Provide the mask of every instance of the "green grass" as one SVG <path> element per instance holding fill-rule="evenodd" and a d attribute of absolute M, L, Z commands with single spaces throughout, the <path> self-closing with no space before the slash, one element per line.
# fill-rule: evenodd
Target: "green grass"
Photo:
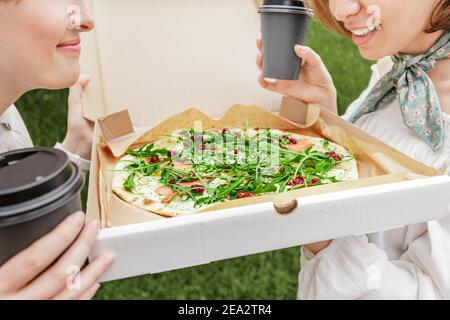
<path fill-rule="evenodd" d="M 297 277 L 299 270 L 299 248 L 289 249 L 229 260 L 191 268 L 107 283 L 103 285 L 96 298 L 101 299 L 296 299 Z M 338 91 L 338 103 L 341 114 L 366 86 L 370 75 L 369 67 L 371 63 L 362 59 L 353 44 L 347 39 L 327 32 L 318 24 L 314 22 L 312 26 L 308 44 L 320 54 L 332 75 Z M 66 129 L 67 101 L 67 90 L 53 92 L 38 90 L 27 94 L 18 101 L 17 105 L 28 127 L 35 144 L 42 146 L 52 146 L 58 141 L 63 141 Z M 83 193 L 85 199 L 86 189 Z"/>

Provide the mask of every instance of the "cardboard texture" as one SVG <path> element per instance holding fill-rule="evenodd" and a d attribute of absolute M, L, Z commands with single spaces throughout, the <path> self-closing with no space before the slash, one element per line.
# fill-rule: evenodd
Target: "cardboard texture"
<path fill-rule="evenodd" d="M 89 4 L 96 21 L 95 31 L 83 35 L 82 69 L 91 75 L 91 81 L 83 96 L 86 105 L 85 116 L 93 120 L 128 108 L 135 125 L 140 126 L 154 125 L 193 106 L 215 118 L 221 117 L 227 108 L 237 103 L 262 105 L 272 111 L 277 111 L 282 97 L 260 87 L 256 80 L 259 72 L 255 65 L 256 55 L 256 40 L 260 35 L 258 7 L 253 0 L 131 0 L 89 0 Z"/>
<path fill-rule="evenodd" d="M 88 1 L 96 20 L 96 30 L 83 35 L 82 71 L 91 74 L 91 81 L 83 97 L 86 117 L 96 121 L 87 207 L 87 220 L 100 219 L 102 227 L 92 258 L 104 250 L 111 250 L 116 256 L 116 262 L 101 281 L 106 281 L 182 268 L 230 258 L 296 246 L 307 243 L 358 234 L 385 230 L 445 217 L 449 211 L 450 177 L 442 176 L 442 171 L 427 167 L 400 153 L 316 104 L 308 106 L 296 100 L 288 99 L 262 89 L 257 82 L 258 71 L 255 65 L 255 41 L 259 34 L 258 1 L 250 0 L 94 0 Z M 309 188 L 280 195 L 238 200 L 217 205 L 209 211 L 189 216 L 169 219 L 141 210 L 122 201 L 111 192 L 111 171 L 117 159 L 130 147 L 136 147 L 153 140 L 161 133 L 170 133 L 175 129 L 192 127 L 200 123 L 203 129 L 214 127 L 243 127 L 248 123 L 255 127 L 269 127 L 326 138 L 345 147 L 357 157 L 361 180 Z M 429 210 L 428 203 L 433 203 L 433 210 Z"/>
<path fill-rule="evenodd" d="M 112 153 L 109 146 L 113 146 L 119 154 L 127 149 L 120 139 L 105 143 L 97 125 L 96 131 L 97 147 L 91 173 L 88 206 L 88 219 L 101 219 L 103 228 L 92 257 L 104 250 L 112 250 L 118 258 L 114 266 L 101 280 L 107 281 L 149 273 L 162 272 L 245 255 L 280 249 L 302 244 L 361 233 L 367 233 L 392 229 L 405 225 L 443 218 L 449 213 L 450 178 L 439 175 L 440 171 L 425 166 L 387 146 L 333 114 L 318 106 L 304 104 L 286 99 L 284 106 L 308 109 L 301 126 L 256 106 L 234 106 L 219 120 L 213 120 L 198 110 L 190 109 L 163 122 L 143 134 L 136 133 L 127 139 L 133 148 L 157 138 L 160 133 L 170 133 L 175 129 L 191 127 L 200 121 L 205 124 L 203 128 L 218 127 L 242 127 L 248 123 L 261 127 L 274 127 L 289 131 L 324 137 L 342 145 L 354 153 L 358 160 L 360 180 L 308 188 L 278 195 L 238 200 L 222 203 L 205 212 L 190 216 L 167 219 L 132 206 L 124 202 L 111 192 L 111 170 L 118 158 Z M 429 201 L 434 204 L 433 210 L 429 210 Z M 306 119 L 312 119 L 308 127 Z"/>
<path fill-rule="evenodd" d="M 99 121 L 99 125 L 103 135 L 106 141 L 111 141 L 117 139 L 123 138 L 127 136 L 135 133 L 133 124 L 129 115 L 128 110 L 125 110 L 108 116 L 102 117 Z"/>

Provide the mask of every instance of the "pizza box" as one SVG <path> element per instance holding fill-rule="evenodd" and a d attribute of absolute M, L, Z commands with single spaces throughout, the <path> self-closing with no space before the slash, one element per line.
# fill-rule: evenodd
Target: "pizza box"
<path fill-rule="evenodd" d="M 96 21 L 96 31 L 83 35 L 82 71 L 90 74 L 92 79 L 83 98 L 86 117 L 96 121 L 87 210 L 87 220 L 99 219 L 103 225 L 92 258 L 107 249 L 116 255 L 116 262 L 100 281 L 107 281 L 189 267 L 226 259 L 297 246 L 312 242 L 380 231 L 443 218 L 449 214 L 450 177 L 443 174 L 442 170 L 427 167 L 399 153 L 319 106 L 306 106 L 297 101 L 287 99 L 261 89 L 257 83 L 255 40 L 259 34 L 258 1 L 250 0 L 97 0 L 89 2 Z M 116 158 L 132 143 L 153 127 L 175 118 L 179 121 L 202 118 L 208 123 L 231 116 L 235 121 L 253 117 L 255 121 L 283 121 L 299 129 L 314 130 L 337 142 L 353 144 L 355 152 L 361 154 L 358 165 L 361 173 L 365 178 L 357 181 L 310 188 L 299 193 L 264 198 L 254 203 L 240 200 L 211 212 L 169 219 L 165 219 L 150 213 L 138 212 L 128 204 L 118 201 L 110 191 L 102 161 L 103 157 Z M 231 106 L 238 103 L 261 106 L 264 110 L 255 107 Z"/>

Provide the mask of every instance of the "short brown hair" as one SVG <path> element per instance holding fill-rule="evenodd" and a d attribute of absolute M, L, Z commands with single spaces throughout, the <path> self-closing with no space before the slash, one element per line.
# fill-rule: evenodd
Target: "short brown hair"
<path fill-rule="evenodd" d="M 322 24 L 330 30 L 343 35 L 347 36 L 351 35 L 349 31 L 345 29 L 343 24 L 336 19 L 330 11 L 329 6 L 329 0 L 308 0 L 309 4 L 315 11 L 316 16 Z M 446 30 L 450 29 L 450 0 L 440 0 L 440 1 L 433 11 L 432 16 L 430 20 L 430 27 L 424 31 L 428 33 L 432 33 L 441 30 Z"/>

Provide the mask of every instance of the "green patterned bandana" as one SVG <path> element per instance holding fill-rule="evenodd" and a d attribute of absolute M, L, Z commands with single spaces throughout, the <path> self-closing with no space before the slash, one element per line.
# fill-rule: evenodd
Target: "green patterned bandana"
<path fill-rule="evenodd" d="M 395 64 L 392 70 L 385 75 L 372 90 L 366 99 L 352 115 L 348 121 L 354 123 L 364 115 L 373 112 L 386 105 L 392 103 L 397 97 L 400 107 L 404 122 L 415 134 L 425 141 L 436 151 L 443 147 L 445 140 L 444 124 L 442 110 L 436 90 L 427 72 L 434 68 L 437 61 L 450 57 L 450 31 L 446 31 L 443 35 L 436 43 L 426 54 L 414 56 L 412 55 L 398 54 L 392 57 Z"/>

